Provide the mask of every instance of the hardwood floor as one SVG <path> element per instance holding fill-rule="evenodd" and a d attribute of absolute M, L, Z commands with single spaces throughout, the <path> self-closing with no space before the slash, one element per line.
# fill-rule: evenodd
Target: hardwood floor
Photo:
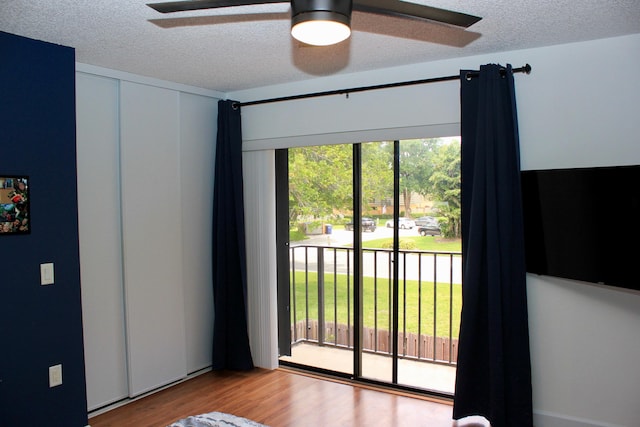
<path fill-rule="evenodd" d="M 451 421 L 452 406 L 446 401 L 437 402 L 398 393 L 392 393 L 311 376 L 282 369 L 272 371 L 259 369 L 248 372 L 209 372 L 146 397 L 89 419 L 91 427 L 121 427 L 125 426 L 146 427 L 163 427 L 188 416 L 217 411 L 229 413 L 254 420 L 272 427 L 397 426 L 451 427 L 457 425 Z"/>

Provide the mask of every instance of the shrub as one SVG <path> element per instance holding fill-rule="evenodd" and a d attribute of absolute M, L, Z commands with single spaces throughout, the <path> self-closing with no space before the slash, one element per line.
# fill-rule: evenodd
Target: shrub
<path fill-rule="evenodd" d="M 415 242 L 413 241 L 407 241 L 401 240 L 399 243 L 399 249 L 412 250 L 416 249 L 417 247 Z M 381 247 L 384 249 L 392 249 L 393 247 L 393 241 L 388 241 L 390 242 L 386 242 L 382 243 Z"/>
<path fill-rule="evenodd" d="M 289 235 L 290 242 L 291 241 L 302 241 L 309 238 L 304 234 L 305 233 L 298 230 L 290 230 Z"/>

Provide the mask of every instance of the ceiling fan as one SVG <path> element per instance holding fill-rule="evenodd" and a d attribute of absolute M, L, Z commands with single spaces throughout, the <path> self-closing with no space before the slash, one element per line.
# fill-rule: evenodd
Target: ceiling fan
<path fill-rule="evenodd" d="M 449 10 L 411 3 L 400 0 L 291 0 L 291 33 L 293 37 L 304 43 L 313 45 L 324 46 L 338 43 L 348 38 L 351 32 L 350 27 L 352 10 L 390 16 L 431 21 L 466 28 L 483 19 L 479 17 Z M 280 0 L 183 0 L 177 1 L 147 4 L 152 8 L 161 13 L 167 13 L 207 9 L 275 3 L 287 3 Z"/>

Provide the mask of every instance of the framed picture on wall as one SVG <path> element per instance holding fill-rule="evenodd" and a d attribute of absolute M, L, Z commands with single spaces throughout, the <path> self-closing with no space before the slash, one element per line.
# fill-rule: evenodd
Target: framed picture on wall
<path fill-rule="evenodd" d="M 28 176 L 24 176 L 6 175 L 0 174 L 0 236 L 5 235 L 26 234 L 30 233 L 30 229 L 29 204 L 30 200 L 29 185 L 29 180 Z"/>

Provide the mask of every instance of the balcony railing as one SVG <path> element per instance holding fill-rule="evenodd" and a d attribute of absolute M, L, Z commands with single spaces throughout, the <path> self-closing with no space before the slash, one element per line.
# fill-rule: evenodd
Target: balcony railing
<path fill-rule="evenodd" d="M 411 250 L 400 250 L 398 257 L 398 356 L 402 358 L 453 365 L 457 362 L 457 342 L 461 304 L 461 253 Z M 353 272 L 354 250 L 348 247 L 299 245 L 290 248 L 291 281 L 291 324 L 292 343 L 307 342 L 323 346 L 353 348 L 354 327 L 353 298 L 354 286 Z M 392 321 L 393 317 L 392 295 L 393 251 L 389 249 L 364 249 L 363 250 L 362 333 L 363 351 L 391 356 L 393 347 Z"/>

